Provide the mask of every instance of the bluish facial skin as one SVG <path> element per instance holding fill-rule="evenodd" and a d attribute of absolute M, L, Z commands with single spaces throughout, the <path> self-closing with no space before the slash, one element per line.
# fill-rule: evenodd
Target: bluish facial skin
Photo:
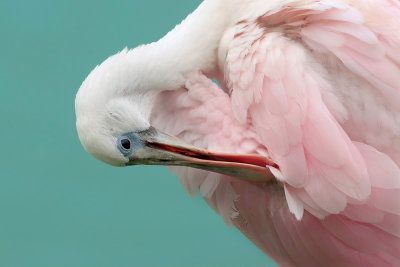
<path fill-rule="evenodd" d="M 182 156 L 169 151 L 164 147 L 187 146 L 188 145 L 171 136 L 166 135 L 152 127 L 145 130 L 125 133 L 116 137 L 116 144 L 119 150 L 128 161 L 125 166 L 142 164 L 149 165 L 183 165 Z"/>
<path fill-rule="evenodd" d="M 117 144 L 118 148 L 123 155 L 128 158 L 132 153 L 134 151 L 145 146 L 145 142 L 144 140 L 140 138 L 141 134 L 141 132 L 129 132 L 131 133 L 126 133 L 117 137 Z"/>
<path fill-rule="evenodd" d="M 172 159 L 170 153 L 166 156 L 164 152 L 160 151 L 151 145 L 160 141 L 165 141 L 158 139 L 164 135 L 159 132 L 154 128 L 150 127 L 150 128 L 142 131 L 128 132 L 116 137 L 116 144 L 119 150 L 129 161 L 126 165 L 135 165 L 142 164 L 151 165 L 160 164 L 165 165 L 165 160 L 169 160 Z"/>

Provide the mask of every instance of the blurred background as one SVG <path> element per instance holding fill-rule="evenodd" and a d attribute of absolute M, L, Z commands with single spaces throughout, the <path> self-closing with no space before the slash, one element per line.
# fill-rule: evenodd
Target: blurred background
<path fill-rule="evenodd" d="M 210 209 L 200 197 L 194 200 L 184 191 L 178 180 L 163 167 L 144 167 L 117 168 L 108 166 L 96 160 L 83 150 L 78 139 L 75 128 L 74 98 L 79 86 L 91 69 L 108 57 L 126 46 L 132 48 L 140 44 L 158 40 L 191 12 L 201 1 L 156 0 L 142 1 L 58 1 L 42 0 L 34 1 L 2 0 L 0 4 L 0 113 L 2 125 L 0 129 L 0 266 L 87 266 L 276 266 L 236 229 L 226 227 L 222 219 Z"/>

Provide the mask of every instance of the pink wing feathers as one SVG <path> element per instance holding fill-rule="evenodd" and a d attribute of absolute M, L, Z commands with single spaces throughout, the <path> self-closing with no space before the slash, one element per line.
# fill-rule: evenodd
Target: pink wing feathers
<path fill-rule="evenodd" d="M 377 87 L 383 98 L 394 105 L 400 101 L 400 67 L 393 49 L 387 49 L 389 42 L 393 48 L 397 43 L 383 35 L 376 34 L 366 25 L 360 12 L 349 6 L 331 1 L 321 1 L 320 9 L 310 10 L 301 10 L 295 7 L 288 7 L 278 13 L 270 15 L 275 25 L 280 18 L 276 31 L 262 27 L 263 23 L 268 28 L 270 18 L 268 14 L 258 20 L 260 24 L 250 23 L 238 26 L 240 30 L 233 41 L 227 57 L 227 71 L 232 90 L 233 110 L 240 121 L 245 122 L 248 114 L 262 142 L 268 149 L 271 156 L 280 166 L 280 172 L 274 170 L 278 178 L 285 182 L 285 191 L 291 211 L 300 219 L 304 208 L 321 219 L 329 214 L 337 214 L 344 211 L 347 205 L 365 203 L 371 194 L 371 188 L 380 187 L 376 182 L 383 178 L 391 186 L 386 186 L 386 190 L 399 191 L 400 172 L 398 167 L 391 158 L 377 151 L 367 144 L 354 143 L 343 129 L 337 119 L 343 120 L 346 111 L 338 98 L 330 97 L 336 89 L 331 84 L 332 76 L 316 60 L 312 53 L 300 40 L 319 53 L 332 53 L 350 70 Z M 385 206 L 375 207 L 399 215 L 399 205 Z M 391 176 L 382 177 L 385 171 L 375 171 L 380 166 L 390 166 Z M 400 235 L 396 226 L 392 233 Z"/>
<path fill-rule="evenodd" d="M 378 8 L 376 3 L 361 3 L 364 14 L 354 7 L 334 1 L 321 1 L 312 9 L 303 9 L 299 6 L 287 6 L 279 11 L 259 18 L 255 21 L 242 21 L 237 27 L 237 31 L 227 56 L 226 71 L 232 92 L 233 111 L 240 122 L 252 122 L 261 141 L 267 148 L 272 159 L 280 166 L 280 170 L 272 170 L 284 184 L 286 200 L 290 210 L 298 219 L 302 218 L 305 210 L 319 218 L 326 229 L 343 243 L 360 251 L 369 252 L 362 245 L 382 233 L 376 228 L 383 229 L 391 248 L 398 246 L 396 252 L 381 252 L 388 261 L 393 257 L 398 261 L 398 248 L 400 233 L 400 191 L 399 148 L 400 132 L 395 130 L 390 139 L 391 149 L 382 145 L 382 149 L 386 154 L 378 151 L 380 147 L 374 147 L 375 142 L 366 140 L 352 140 L 342 126 L 349 116 L 345 105 L 346 99 L 335 97 L 337 90 L 355 90 L 350 83 L 347 88 L 336 88 L 335 73 L 329 73 L 328 65 L 341 65 L 357 79 L 375 90 L 373 95 L 383 103 L 382 108 L 394 112 L 388 115 L 392 128 L 396 129 L 397 118 L 389 116 L 398 113 L 400 105 L 400 63 L 399 59 L 400 41 L 400 18 L 398 5 L 384 1 Z M 366 236 L 365 240 L 355 237 L 359 235 Z M 378 25 L 390 25 L 388 30 Z M 342 214 L 337 217 L 330 214 Z M 366 130 L 360 127 L 358 131 Z"/>

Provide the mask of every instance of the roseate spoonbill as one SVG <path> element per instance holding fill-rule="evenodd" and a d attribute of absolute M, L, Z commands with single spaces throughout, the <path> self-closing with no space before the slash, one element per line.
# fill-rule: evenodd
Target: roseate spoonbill
<path fill-rule="evenodd" d="M 198 189 L 210 206 L 221 215 L 228 225 L 234 225 L 263 251 L 282 266 L 400 266 L 400 3 L 396 0 L 206 0 L 178 26 L 157 42 L 117 53 L 95 68 L 82 84 L 76 97 L 77 128 L 81 142 L 87 151 L 100 160 L 116 166 L 143 164 L 171 165 L 185 188 L 194 197 Z"/>

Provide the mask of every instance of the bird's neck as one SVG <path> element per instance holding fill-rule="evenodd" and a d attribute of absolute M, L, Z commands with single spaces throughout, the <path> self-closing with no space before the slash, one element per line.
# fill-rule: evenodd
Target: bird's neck
<path fill-rule="evenodd" d="M 144 90 L 174 90 L 184 85 L 185 81 L 190 74 L 199 70 L 205 73 L 209 73 L 214 71 L 217 65 L 217 59 L 219 42 L 230 22 L 229 0 L 206 0 L 179 25 L 157 42 L 146 45 L 132 50 L 135 55 L 131 61 L 138 66 L 142 66 L 140 70 L 142 84 L 138 86 Z M 138 61 L 143 61 L 138 64 Z"/>

